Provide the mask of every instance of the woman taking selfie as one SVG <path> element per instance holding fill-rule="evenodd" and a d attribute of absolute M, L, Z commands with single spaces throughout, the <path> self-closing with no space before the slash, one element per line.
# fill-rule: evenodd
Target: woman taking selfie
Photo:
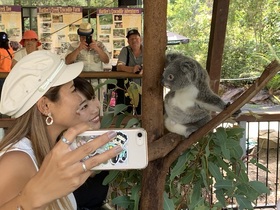
<path fill-rule="evenodd" d="M 106 200 L 109 187 L 108 185 L 103 185 L 103 182 L 106 176 L 109 174 L 108 171 L 101 171 L 100 173 L 94 174 L 88 178 L 84 184 L 74 191 L 74 195 L 78 206 L 78 210 L 114 210 L 114 208 L 109 205 Z M 80 107 L 77 113 L 79 119 L 83 122 L 93 122 L 92 130 L 99 130 L 101 125 L 100 120 L 100 113 L 101 105 L 90 82 L 83 78 L 78 77 L 74 79 L 74 84 L 78 93 L 79 93 L 83 101 L 80 105 Z"/>
<path fill-rule="evenodd" d="M 0 142 L 0 170 L 1 174 L 0 185 L 0 210 L 35 210 L 48 209 L 61 210 L 76 209 L 76 202 L 72 193 L 76 189 L 93 173 L 89 169 L 117 155 L 123 148 L 115 147 L 100 155 L 81 161 L 86 156 L 115 137 L 116 132 L 109 132 L 78 148 L 74 148 L 70 146 L 77 135 L 92 128 L 93 122 L 81 122 L 77 115 L 82 99 L 74 87 L 73 79 L 79 75 L 83 67 L 82 63 L 67 65 L 57 55 L 47 51 L 36 51 L 21 59 L 15 66 L 6 79 L 3 88 L 0 107 L 0 113 L 16 118 L 15 124 L 8 133 Z M 56 143 L 57 137 L 63 132 L 62 138 Z"/>

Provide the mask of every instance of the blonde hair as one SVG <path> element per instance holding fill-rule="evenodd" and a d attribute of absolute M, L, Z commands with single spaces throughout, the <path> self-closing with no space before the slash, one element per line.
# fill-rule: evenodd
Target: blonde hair
<path fill-rule="evenodd" d="M 50 151 L 53 146 L 49 140 L 45 122 L 46 117 L 42 115 L 40 111 L 38 110 L 36 105 L 35 105 L 24 114 L 18 118 L 16 120 L 15 124 L 9 132 L 5 136 L 0 143 L 0 151 L 4 150 L 7 147 L 11 147 L 22 139 L 22 138 L 27 137 L 31 142 L 32 146 L 37 162 L 39 168 L 40 168 L 45 157 Z M 52 202 L 47 206 L 46 210 L 61 210 L 61 205 L 64 209 L 71 210 L 73 209 L 68 197 L 62 197 Z M 59 98 L 59 92 L 60 86 L 52 88 L 44 95 L 52 101 L 57 101 Z M 1 162 L 1 156 L 0 159 Z"/>

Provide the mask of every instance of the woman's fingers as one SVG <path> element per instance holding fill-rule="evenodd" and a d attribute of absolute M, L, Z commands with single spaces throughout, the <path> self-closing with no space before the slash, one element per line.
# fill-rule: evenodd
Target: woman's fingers
<path fill-rule="evenodd" d="M 69 148 L 69 146 L 75 139 L 77 135 L 85 131 L 90 129 L 91 128 L 91 124 L 89 123 L 81 123 L 77 125 L 70 128 L 66 131 L 63 134 L 63 138 L 60 139 L 55 146 L 56 147 L 60 146 Z"/>
<path fill-rule="evenodd" d="M 70 149 L 73 150 L 72 152 L 65 154 L 66 159 L 68 159 L 71 164 L 71 162 L 73 163 L 78 161 L 76 160 L 81 160 L 83 159 L 96 150 L 102 146 L 107 143 L 117 135 L 118 134 L 114 131 L 110 131 L 108 132 L 103 134 L 97 137 L 93 140 L 86 143 L 77 148 L 75 148 L 75 146 L 70 145 Z M 116 153 L 115 156 L 117 155 Z"/>
<path fill-rule="evenodd" d="M 114 157 L 122 151 L 124 149 L 120 146 L 117 146 L 101 154 L 96 155 L 90 158 L 85 161 L 82 162 L 85 164 L 81 166 L 83 166 L 83 171 L 85 172 L 92 169 L 100 164 L 105 162 Z M 87 170 L 84 170 L 85 169 Z"/>

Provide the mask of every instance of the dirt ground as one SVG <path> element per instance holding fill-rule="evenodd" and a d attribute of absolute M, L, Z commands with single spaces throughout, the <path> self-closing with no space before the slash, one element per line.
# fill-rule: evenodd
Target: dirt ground
<path fill-rule="evenodd" d="M 256 180 L 260 181 L 264 183 L 268 186 L 270 190 L 270 194 L 268 195 L 262 195 L 257 201 L 257 206 L 275 206 L 278 199 L 280 199 L 279 179 L 280 171 L 280 162 L 279 160 L 280 156 L 279 154 L 280 150 L 276 148 L 269 149 L 263 148 L 259 148 L 255 147 L 250 154 L 250 158 L 255 157 L 258 161 L 258 162 L 265 166 L 267 169 L 268 167 L 269 172 L 264 171 L 260 169 L 259 169 L 255 166 L 250 165 L 248 169 L 248 173 L 250 180 Z M 277 209 L 275 208 L 261 208 L 264 209 Z M 278 166 L 277 164 L 278 161 Z"/>

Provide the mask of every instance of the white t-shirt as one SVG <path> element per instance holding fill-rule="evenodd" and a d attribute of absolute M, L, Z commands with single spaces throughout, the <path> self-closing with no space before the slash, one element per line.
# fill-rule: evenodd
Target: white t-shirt
<path fill-rule="evenodd" d="M 29 155 L 34 164 L 35 167 L 37 171 L 39 170 L 36 158 L 33 150 L 32 147 L 30 140 L 27 138 L 23 138 L 11 148 L 6 152 L 15 151 L 20 151 L 24 152 Z M 73 193 L 72 193 L 68 195 L 68 198 L 70 201 L 75 210 L 77 209 L 77 206 L 76 201 L 74 197 Z M 2 156 L 5 152 L 6 151 L 0 151 L 0 156 Z M 63 210 L 62 208 L 61 206 L 61 210 Z"/>
<path fill-rule="evenodd" d="M 15 52 L 14 60 L 18 61 L 17 62 L 27 55 L 27 52 L 25 47 L 23 48 L 22 48 Z"/>

